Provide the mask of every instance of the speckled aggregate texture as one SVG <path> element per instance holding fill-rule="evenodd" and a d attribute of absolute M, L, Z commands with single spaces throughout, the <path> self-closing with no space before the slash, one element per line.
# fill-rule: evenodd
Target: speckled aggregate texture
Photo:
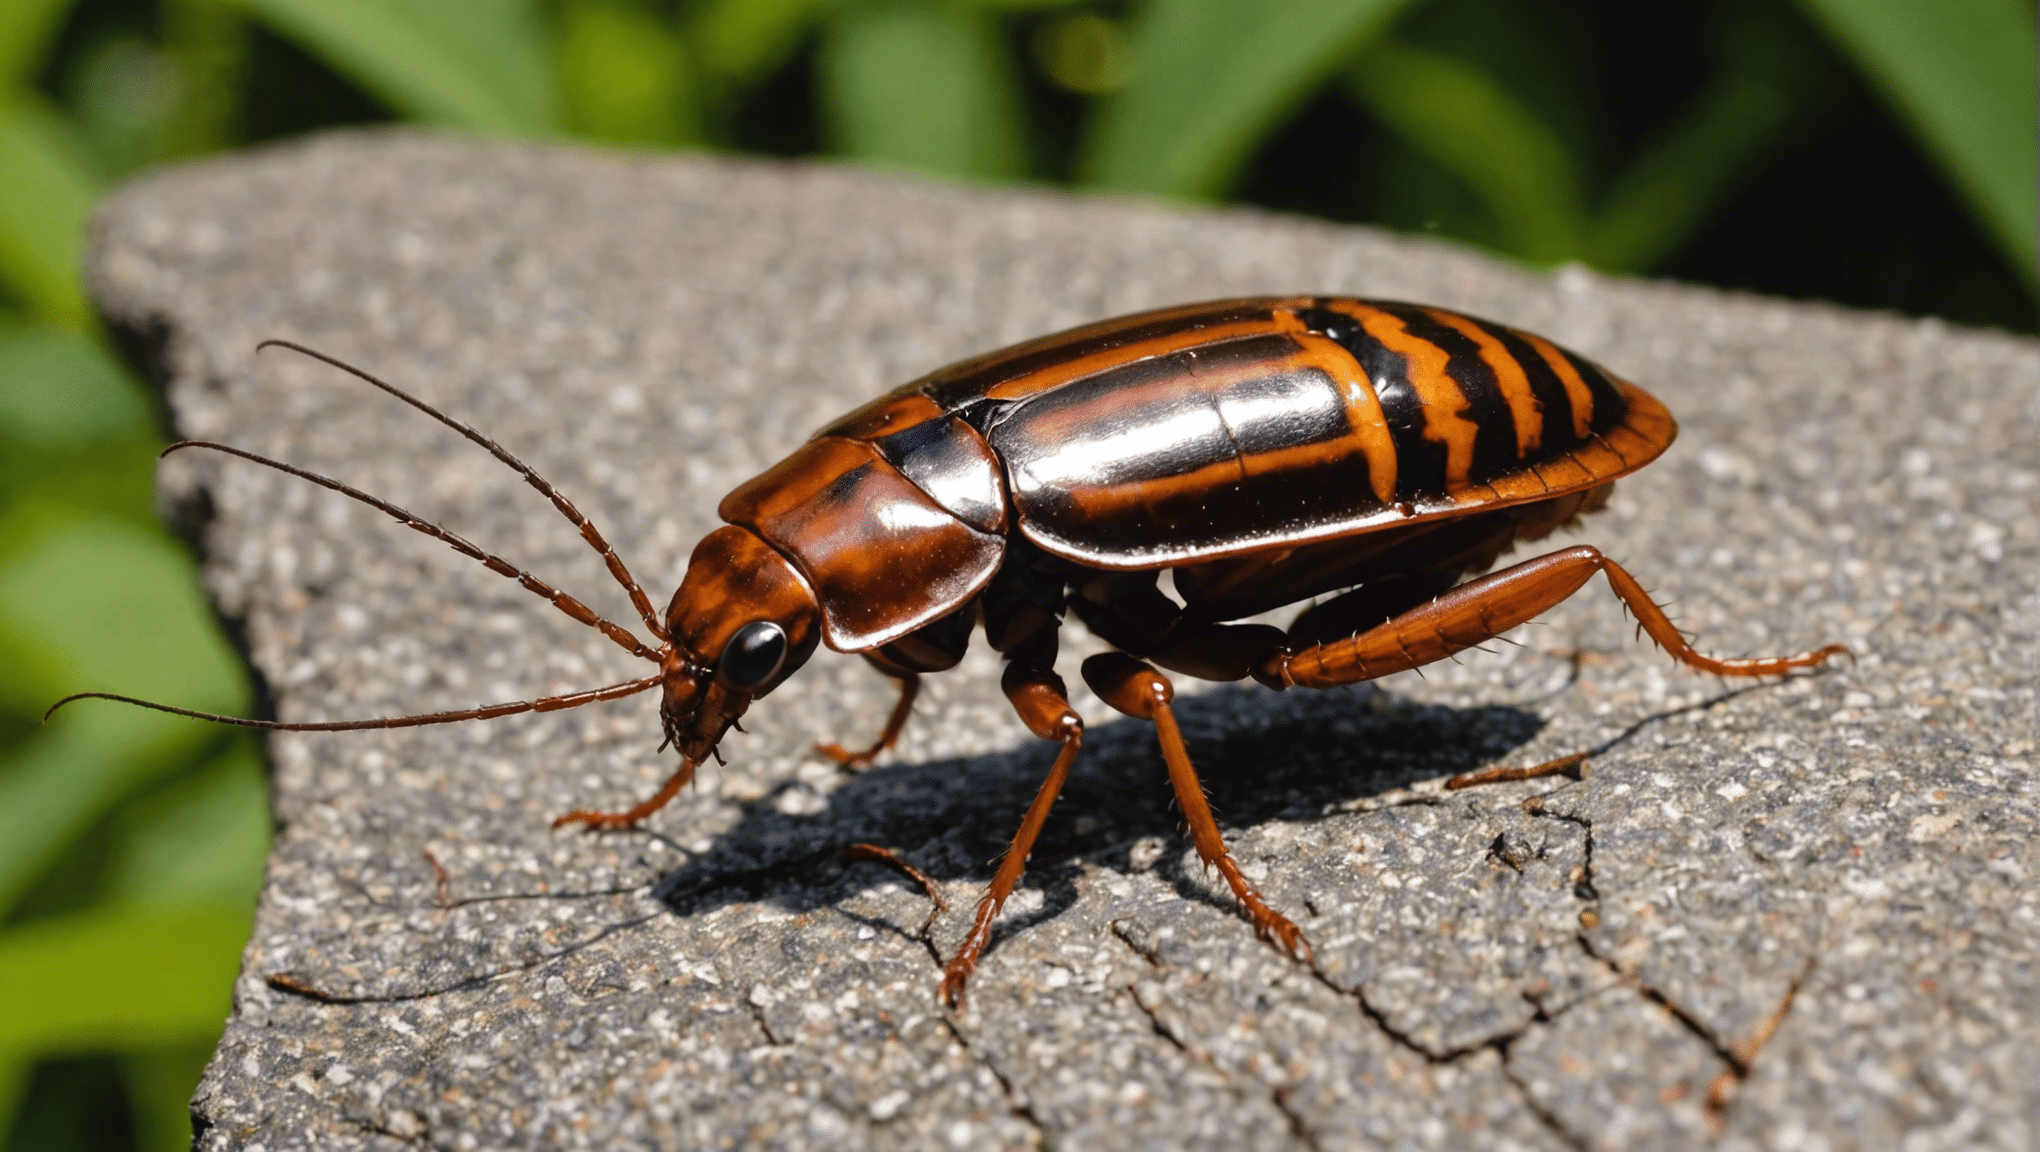
<path fill-rule="evenodd" d="M 552 816 L 647 795 L 669 771 L 651 698 L 486 724 L 272 739 L 278 842 L 226 1035 L 193 1103 L 201 1148 L 1563 1148 L 2028 1149 L 2040 1135 L 2040 731 L 2040 342 L 1898 318 L 1565 271 L 1539 277 L 1456 249 L 1296 219 L 952 186 L 851 170 L 379 134 L 335 136 L 149 176 L 100 213 L 89 276 L 103 314 L 167 388 L 174 427 L 335 474 L 518 562 L 626 624 L 636 615 L 572 527 L 490 456 L 386 396 L 258 339 L 292 337 L 388 376 L 492 434 L 588 510 L 662 606 L 723 493 L 860 400 L 955 358 L 1114 313 L 1232 294 L 1319 292 L 1429 301 L 1546 334 L 1653 390 L 1682 420 L 1680 442 L 1563 542 L 1595 542 L 1628 565 L 1714 653 L 1774 654 L 1839 640 L 1860 660 L 1792 680 L 1731 684 L 1689 674 L 1639 642 L 1602 581 L 1485 655 L 1333 693 L 1185 684 L 1179 715 L 1225 831 L 1246 871 L 1314 940 L 1315 971 L 1260 943 L 1180 829 L 1151 730 L 1078 691 L 1088 744 L 959 1014 L 937 1005 L 939 967 L 1052 755 L 1006 708 L 987 652 L 932 680 L 898 750 L 854 776 L 812 754 L 815 739 L 866 740 L 891 704 L 891 686 L 856 659 L 827 653 L 756 708 L 693 787 L 636 833 L 549 832 Z M 650 669 L 504 580 L 367 508 L 244 462 L 186 452 L 164 466 L 165 508 L 202 543 L 207 583 L 285 719 L 351 718 L 519 699 L 637 678 Z M 1584 775 L 1445 793 L 1446 775 L 1601 748 Z M 837 855 L 852 842 L 884 844 L 933 877 L 947 911 L 894 869 Z M 278 972 L 338 999 L 328 1003 L 266 984 Z"/>

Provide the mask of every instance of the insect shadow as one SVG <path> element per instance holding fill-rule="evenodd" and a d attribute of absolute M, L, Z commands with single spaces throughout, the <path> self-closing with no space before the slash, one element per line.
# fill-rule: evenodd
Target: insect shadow
<path fill-rule="evenodd" d="M 986 882 L 1053 758 L 1054 746 L 1043 741 L 994 755 L 881 765 L 851 777 L 827 794 L 822 811 L 793 816 L 782 810 L 782 788 L 744 805 L 738 822 L 656 886 L 661 897 L 676 913 L 697 914 L 733 903 L 762 900 L 799 913 L 834 904 L 871 885 L 876 873 L 856 866 L 827 867 L 854 842 L 883 845 L 937 881 Z M 1338 805 L 1484 765 L 1531 740 L 1546 721 L 1531 711 L 1508 704 L 1468 708 L 1412 703 L 1371 685 L 1327 691 L 1277 694 L 1232 685 L 1176 701 L 1178 716 L 1212 805 L 1230 835 L 1272 819 L 1309 820 Z M 1176 861 L 1189 846 L 1150 723 L 1126 719 L 1087 728 L 1083 752 L 1032 854 L 1025 884 L 1045 891 L 1041 909 L 1007 925 L 1006 932 L 1051 918 L 1074 904 L 1077 860 L 1131 872 L 1136 844 L 1156 836 L 1166 845 L 1159 871 L 1185 896 L 1232 910 L 1231 902 L 1207 892 Z"/>

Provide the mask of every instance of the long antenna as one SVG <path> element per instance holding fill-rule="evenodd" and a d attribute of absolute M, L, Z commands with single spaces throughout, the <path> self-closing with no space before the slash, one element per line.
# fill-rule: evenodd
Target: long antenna
<path fill-rule="evenodd" d="M 257 353 L 271 346 L 282 347 L 335 367 L 400 399 L 476 443 L 519 474 L 550 501 L 580 531 L 586 541 L 603 557 L 613 577 L 624 587 L 651 633 L 662 642 L 670 639 L 649 598 L 594 524 L 571 502 L 537 472 L 476 429 L 366 371 L 324 353 L 285 339 L 266 339 L 257 345 Z"/>
<path fill-rule="evenodd" d="M 362 502 L 385 513 L 405 526 L 448 544 L 454 550 L 483 564 L 491 571 L 516 581 L 523 587 L 545 599 L 575 621 L 595 628 L 630 653 L 657 662 L 662 656 L 623 627 L 601 617 L 572 596 L 557 590 L 528 572 L 491 553 L 486 552 L 461 537 L 402 508 L 332 478 L 246 450 L 217 442 L 189 440 L 171 444 L 159 454 L 159 459 L 186 448 L 209 449 L 245 459 L 303 479 Z"/>
<path fill-rule="evenodd" d="M 530 712 L 550 712 L 631 696 L 661 684 L 662 673 L 644 678 L 575 693 L 453 711 L 352 721 L 302 722 L 263 721 L 186 709 L 113 693 L 87 692 L 72 694 L 53 704 L 43 717 L 45 724 L 54 713 L 73 701 L 91 698 L 111 700 L 152 710 L 236 726 L 268 730 L 318 732 L 405 728 L 494 718 Z"/>

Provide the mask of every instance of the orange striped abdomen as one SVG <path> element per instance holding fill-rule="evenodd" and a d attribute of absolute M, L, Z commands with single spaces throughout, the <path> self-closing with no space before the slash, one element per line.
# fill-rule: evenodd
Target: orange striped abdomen
<path fill-rule="evenodd" d="M 924 394 L 958 410 L 972 404 L 1006 472 L 1020 531 L 1038 546 L 1086 566 L 1120 569 L 1163 567 L 1295 545 L 1555 496 L 1599 485 L 1644 464 L 1669 444 L 1674 429 L 1661 404 L 1588 362 L 1535 337 L 1442 310 L 1335 297 L 1234 301 L 1113 322 L 1059 360 L 1046 347 L 998 363 L 936 373 Z"/>

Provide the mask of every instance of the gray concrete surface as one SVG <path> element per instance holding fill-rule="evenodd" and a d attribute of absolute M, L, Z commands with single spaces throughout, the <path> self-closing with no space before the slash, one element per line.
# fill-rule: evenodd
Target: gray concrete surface
<path fill-rule="evenodd" d="M 899 751 L 858 777 L 818 761 L 810 742 L 874 732 L 890 689 L 855 659 L 825 656 L 758 708 L 728 758 L 640 833 L 549 833 L 560 811 L 632 801 L 668 773 L 649 699 L 483 725 L 272 740 L 278 843 L 226 1036 L 194 1102 L 202 1147 L 1349 1148 L 2029 1148 L 2040 1134 L 2040 903 L 2035 899 L 2040 618 L 2040 342 L 1943 325 L 1567 271 L 1541 278 L 1454 248 L 1295 219 L 958 187 L 845 170 L 386 135 L 337 136 L 156 174 L 118 194 L 99 215 L 90 273 L 95 300 L 168 391 L 177 427 L 338 474 L 524 563 L 623 621 L 631 610 L 569 526 L 494 460 L 394 402 L 320 365 L 253 347 L 272 335 L 304 340 L 413 387 L 520 452 L 593 514 L 662 603 L 722 493 L 860 399 L 957 357 L 1116 312 L 1238 293 L 1320 291 L 1431 301 L 1546 333 L 1655 390 L 1682 419 L 1681 441 L 1578 533 L 1627 562 L 1716 653 L 1765 653 L 1842 640 L 1861 654 L 1854 667 L 1753 686 L 1691 676 L 1636 642 L 1600 582 L 1490 656 L 1333 694 L 1220 687 L 1183 704 L 1185 730 L 1246 870 L 1317 942 L 1316 972 L 1264 947 L 1199 867 L 1176 821 L 1150 732 L 1083 698 L 1094 735 L 960 1015 L 937 1006 L 938 967 L 1051 755 L 1007 713 L 983 655 L 933 681 Z M 521 698 L 641 676 L 631 659 L 507 583 L 366 509 L 251 465 L 188 454 L 165 467 L 166 506 L 205 543 L 207 581 L 286 718 L 362 717 Z M 1443 793 L 1445 775 L 1604 746 L 1586 776 Z M 937 880 L 947 914 L 894 871 L 832 855 L 856 840 L 890 845 Z M 280 971 L 345 1000 L 325 1003 L 266 985 Z M 442 906 L 426 852 L 448 872 Z"/>

